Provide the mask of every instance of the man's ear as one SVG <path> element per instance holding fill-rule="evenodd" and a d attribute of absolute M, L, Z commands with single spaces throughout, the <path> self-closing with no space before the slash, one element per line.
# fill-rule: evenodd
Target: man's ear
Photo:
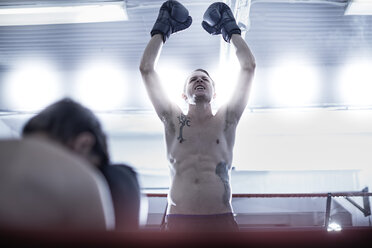
<path fill-rule="evenodd" d="M 72 150 L 79 154 L 87 157 L 91 152 L 92 149 L 96 142 L 96 140 L 94 136 L 90 133 L 88 132 L 85 132 L 81 133 L 72 141 L 71 146 Z"/>
<path fill-rule="evenodd" d="M 183 92 L 182 95 L 182 97 L 186 102 L 188 98 L 187 97 Z"/>
<path fill-rule="evenodd" d="M 213 94 L 213 99 L 217 98 L 216 97 L 216 93 Z"/>

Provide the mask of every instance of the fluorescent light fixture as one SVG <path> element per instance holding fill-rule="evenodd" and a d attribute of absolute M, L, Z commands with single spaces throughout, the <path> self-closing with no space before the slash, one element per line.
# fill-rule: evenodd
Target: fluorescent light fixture
<path fill-rule="evenodd" d="M 372 15 L 372 1 L 370 0 L 349 0 L 349 2 L 345 10 L 345 15 Z"/>
<path fill-rule="evenodd" d="M 60 6 L 45 6 L 35 5 L 31 7 L 14 7 L 0 8 L 0 26 L 32 25 L 56 24 L 73 23 L 107 22 L 128 20 L 128 18 L 124 1 L 117 1 L 115 2 L 104 2 L 99 4 Z"/>

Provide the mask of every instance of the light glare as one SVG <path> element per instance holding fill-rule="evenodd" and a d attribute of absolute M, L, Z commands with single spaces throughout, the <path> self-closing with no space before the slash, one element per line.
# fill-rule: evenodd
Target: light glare
<path fill-rule="evenodd" d="M 329 224 L 327 228 L 327 231 L 341 231 L 342 229 L 342 227 L 338 224 L 334 222 L 333 222 Z"/>
<path fill-rule="evenodd" d="M 298 65 L 294 63 L 290 64 L 276 68 L 271 74 L 270 81 L 270 89 L 273 102 L 278 105 L 283 106 L 295 107 L 307 105 L 311 103 L 316 95 L 318 89 L 318 85 L 319 81 L 318 76 L 315 70 L 308 66 Z"/>
<path fill-rule="evenodd" d="M 51 66 L 44 62 L 30 62 L 22 65 L 8 76 L 5 82 L 5 97 L 7 98 L 11 108 L 19 110 L 26 110 L 30 111 L 35 110 L 39 110 L 56 100 L 61 96 L 61 84 L 57 72 Z"/>
<path fill-rule="evenodd" d="M 126 81 L 121 69 L 110 63 L 97 63 L 86 66 L 80 73 L 77 78 L 76 85 L 75 97 L 81 101 L 81 103 L 94 110 L 103 111 L 118 109 L 124 100 L 126 93 L 126 89 L 125 85 Z"/>
<path fill-rule="evenodd" d="M 158 67 L 157 71 L 162 85 L 167 96 L 171 101 L 175 103 L 182 108 L 186 105 L 185 100 L 182 98 L 183 88 L 189 74 L 191 74 L 191 70 L 189 73 L 178 68 L 183 68 L 170 63 L 169 63 L 164 63 Z"/>
<path fill-rule="evenodd" d="M 219 70 L 211 73 L 211 77 L 215 82 L 216 88 L 215 86 L 216 92 L 216 106 L 220 106 L 227 102 L 232 96 L 234 90 L 236 86 L 238 79 L 239 72 L 240 66 L 238 61 L 236 57 L 230 56 L 230 59 L 221 61 L 220 64 Z"/>
<path fill-rule="evenodd" d="M 368 105 L 372 104 L 372 96 L 371 98 L 372 87 L 371 74 L 372 62 L 368 62 L 367 61 L 350 64 L 344 67 L 340 74 L 341 89 L 342 91 L 341 93 L 344 101 L 349 105 Z"/>

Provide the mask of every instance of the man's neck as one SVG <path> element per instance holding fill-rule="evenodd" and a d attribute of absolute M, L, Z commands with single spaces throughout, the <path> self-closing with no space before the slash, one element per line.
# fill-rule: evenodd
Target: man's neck
<path fill-rule="evenodd" d="M 197 103 L 195 104 L 189 104 L 188 114 L 187 115 L 192 118 L 198 120 L 203 120 L 209 118 L 213 116 L 211 105 L 210 103 Z"/>

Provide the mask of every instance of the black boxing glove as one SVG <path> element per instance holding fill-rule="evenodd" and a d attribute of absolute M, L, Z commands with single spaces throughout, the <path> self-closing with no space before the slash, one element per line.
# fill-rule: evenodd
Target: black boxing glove
<path fill-rule="evenodd" d="M 204 14 L 203 19 L 202 26 L 209 34 L 215 35 L 222 34 L 223 38 L 226 42 L 230 42 L 231 36 L 234 34 L 241 34 L 241 31 L 237 24 L 232 12 L 228 5 L 221 2 L 217 2 L 210 5 Z"/>
<path fill-rule="evenodd" d="M 185 29 L 189 27 L 192 23 L 192 19 L 188 11 L 182 4 L 177 1 L 172 0 L 168 0 L 162 4 L 161 8 L 160 8 L 158 17 L 151 31 L 151 36 L 158 34 L 162 34 L 164 43 L 168 39 L 171 34 Z"/>

